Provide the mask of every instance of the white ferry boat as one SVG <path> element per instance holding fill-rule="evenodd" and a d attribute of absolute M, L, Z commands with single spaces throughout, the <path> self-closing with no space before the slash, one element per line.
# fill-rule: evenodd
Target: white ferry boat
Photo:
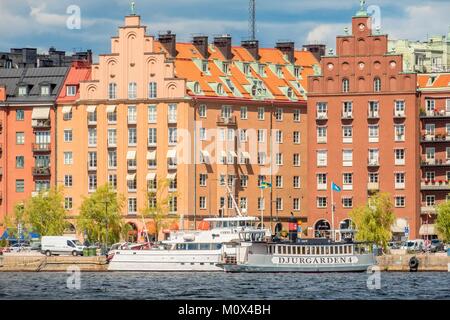
<path fill-rule="evenodd" d="M 376 264 L 376 260 L 374 254 L 370 252 L 370 244 L 339 242 L 333 242 L 328 239 L 299 239 L 296 243 L 276 242 L 271 242 L 263 241 L 263 235 L 257 231 L 241 232 L 239 242 L 228 244 L 235 247 L 236 256 L 231 256 L 224 251 L 223 263 L 218 265 L 227 272 L 348 272 L 367 271 L 368 268 Z"/>
<path fill-rule="evenodd" d="M 236 256 L 236 249 L 234 245 L 228 245 L 224 244 L 238 240 L 240 232 L 259 230 L 264 237 L 271 237 L 270 231 L 266 229 L 257 229 L 256 225 L 259 221 L 258 217 L 237 216 L 235 217 L 209 218 L 203 220 L 209 223 L 211 230 L 199 231 L 176 231 L 171 233 L 169 239 L 148 249 L 140 250 L 114 250 L 110 252 L 108 270 L 113 271 L 175 271 L 179 272 L 194 271 L 223 271 L 217 264 L 221 262 L 223 255 Z"/>

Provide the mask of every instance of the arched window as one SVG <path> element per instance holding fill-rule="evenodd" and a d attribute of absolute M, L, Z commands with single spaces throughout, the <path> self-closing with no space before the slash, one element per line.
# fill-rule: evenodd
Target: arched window
<path fill-rule="evenodd" d="M 349 92 L 350 87 L 350 83 L 348 78 L 347 80 L 346 78 L 342 80 L 342 92 L 347 93 L 345 92 Z"/>
<path fill-rule="evenodd" d="M 219 95 L 223 95 L 224 94 L 223 85 L 219 83 L 217 86 L 217 92 Z"/>
<path fill-rule="evenodd" d="M 128 98 L 131 99 L 136 99 L 137 97 L 137 84 L 134 82 L 130 82 L 128 86 Z"/>
<path fill-rule="evenodd" d="M 117 97 L 117 84 L 115 83 L 109 83 L 108 88 L 108 97 L 110 100 L 118 98 Z"/>
<path fill-rule="evenodd" d="M 374 80 L 374 91 L 376 92 L 380 92 L 381 90 L 381 79 L 377 77 Z"/>

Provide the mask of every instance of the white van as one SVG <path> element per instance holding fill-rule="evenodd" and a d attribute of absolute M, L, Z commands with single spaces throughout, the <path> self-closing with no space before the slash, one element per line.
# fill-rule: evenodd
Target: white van
<path fill-rule="evenodd" d="M 41 240 L 41 252 L 47 256 L 56 255 L 71 255 L 75 256 L 82 255 L 85 247 L 81 244 L 79 240 L 74 237 L 62 236 L 43 236 Z"/>
<path fill-rule="evenodd" d="M 414 240 L 409 240 L 400 248 L 408 251 L 422 251 L 425 247 L 425 243 L 423 239 L 418 239 Z"/>

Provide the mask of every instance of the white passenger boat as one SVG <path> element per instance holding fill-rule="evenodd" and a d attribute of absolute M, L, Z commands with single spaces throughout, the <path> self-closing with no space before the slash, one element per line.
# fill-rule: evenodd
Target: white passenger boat
<path fill-rule="evenodd" d="M 203 220 L 209 223 L 211 229 L 203 231 L 176 231 L 171 233 L 169 239 L 148 249 L 140 250 L 114 250 L 110 252 L 108 270 L 113 271 L 175 271 L 179 272 L 192 271 L 223 271 L 216 265 L 222 261 L 223 254 L 227 254 L 231 256 L 236 256 L 236 249 L 234 245 L 228 245 L 224 244 L 238 240 L 240 232 L 259 230 L 265 237 L 271 237 L 270 231 L 266 229 L 257 229 L 256 225 L 260 219 L 255 217 L 239 216 L 234 217 L 208 218 Z"/>
<path fill-rule="evenodd" d="M 299 239 L 295 243 L 263 241 L 263 235 L 257 231 L 241 232 L 239 242 L 228 244 L 235 247 L 236 255 L 233 257 L 224 251 L 223 263 L 218 265 L 227 272 L 350 272 L 365 271 L 370 267 L 376 264 L 375 256 L 370 251 L 370 245 L 362 243 L 333 242 L 328 239 Z"/>

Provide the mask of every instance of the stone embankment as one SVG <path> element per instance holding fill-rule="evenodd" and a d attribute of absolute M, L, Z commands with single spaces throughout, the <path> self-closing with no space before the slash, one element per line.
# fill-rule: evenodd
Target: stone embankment
<path fill-rule="evenodd" d="M 410 262 L 413 257 L 417 258 L 418 264 L 417 271 L 431 271 L 450 272 L 450 256 L 447 256 L 447 253 L 438 253 L 434 254 L 395 254 L 385 255 L 377 257 L 377 261 L 378 265 L 382 271 L 410 271 Z"/>
<path fill-rule="evenodd" d="M 18 254 L 10 253 L 6 253 L 0 257 L 0 272 L 65 272 L 72 267 L 78 267 L 80 271 L 91 272 L 98 272 L 107 270 L 106 258 L 103 256 L 86 257 L 58 256 L 47 257 L 41 254 L 26 254 L 22 253 Z"/>

